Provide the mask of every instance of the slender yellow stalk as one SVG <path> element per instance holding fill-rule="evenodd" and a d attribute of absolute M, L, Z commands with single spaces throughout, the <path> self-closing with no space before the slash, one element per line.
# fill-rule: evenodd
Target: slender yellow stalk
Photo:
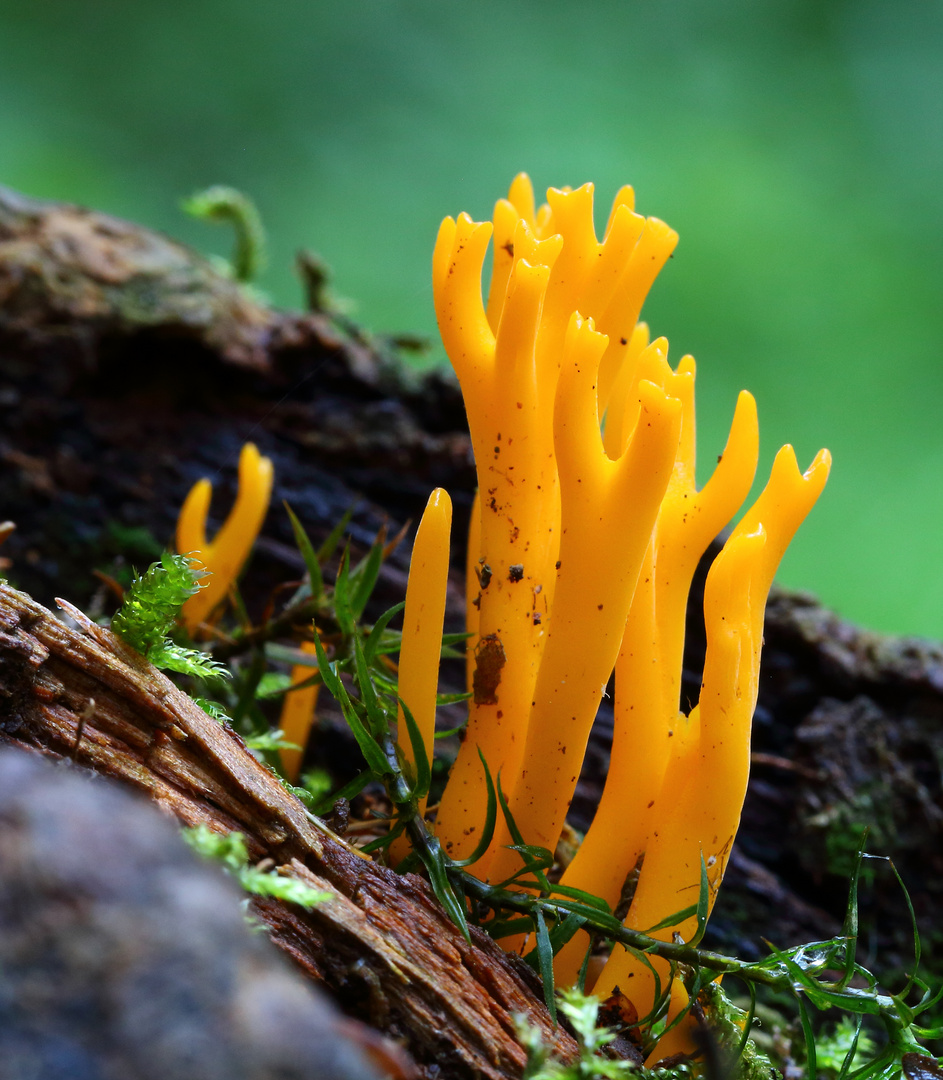
<path fill-rule="evenodd" d="M 448 578 L 452 505 L 448 493 L 441 487 L 431 493 L 421 520 L 413 546 L 407 588 L 399 663 L 398 693 L 416 723 L 427 757 L 431 761 L 433 749 L 438 678 Z M 398 728 L 398 745 L 405 762 L 415 765 L 415 757 L 400 705 Z M 424 798 L 419 805 L 420 815 L 425 811 Z"/>
<path fill-rule="evenodd" d="M 406 587 L 406 606 L 403 612 L 403 637 L 400 649 L 399 695 L 402 701 L 396 726 L 396 744 L 408 765 L 415 767 L 416 758 L 403 713 L 404 703 L 415 721 L 427 759 L 431 762 L 435 733 L 435 698 L 439 685 L 439 667 L 442 651 L 442 629 L 445 616 L 445 597 L 448 587 L 449 534 L 452 529 L 452 503 L 445 488 L 437 487 L 430 495 L 417 530 L 409 565 L 409 577 Z M 401 862 L 414 849 L 405 833 L 390 844 L 390 858 L 393 864 Z M 426 797 L 422 796 L 418 804 L 419 815 L 426 813 Z"/>
<path fill-rule="evenodd" d="M 292 783 L 297 783 L 304 753 L 315 718 L 315 713 L 320 685 L 315 683 L 296 690 L 289 690 L 284 699 L 280 717 L 279 729 L 285 741 L 297 745 L 299 749 L 281 749 L 280 754 L 284 775 Z M 292 667 L 291 682 L 293 686 L 309 680 L 316 673 L 316 668 L 300 664 Z M 313 642 L 303 641 L 300 646 L 301 652 L 312 656 L 316 655 L 316 648 Z"/>
<path fill-rule="evenodd" d="M 476 489 L 471 509 L 467 542 L 465 595 L 466 603 L 466 632 L 468 636 L 465 643 L 466 665 L 466 684 L 467 692 L 471 693 L 473 688 L 473 679 L 476 662 L 475 655 L 479 640 L 480 606 L 480 586 L 479 577 L 482 567 L 479 562 L 481 545 L 481 515 L 480 492 Z"/>
<path fill-rule="evenodd" d="M 555 371 L 538 380 L 534 343 L 550 266 L 515 259 L 496 335 L 490 329 L 480 297 L 481 266 L 490 226 L 477 226 L 463 214 L 456 223 L 444 222 L 435 257 L 436 306 L 443 337 L 462 384 L 479 475 L 480 507 L 480 553 L 477 562 L 478 637 L 467 735 L 453 768 L 438 814 L 436 830 L 447 851 L 458 858 L 467 855 L 477 842 L 474 830 L 485 820 L 486 792 L 478 752 L 479 746 L 493 771 L 515 772 L 524 740 L 518 719 L 527 714 L 544 638 L 539 614 L 550 597 L 556 552 L 558 512 L 551 422 L 538 392 Z M 530 245 L 551 263 L 560 245 L 554 241 L 535 242 L 531 236 Z M 517 252 L 527 239 L 521 229 Z"/>
<path fill-rule="evenodd" d="M 179 513 L 176 534 L 177 551 L 184 554 L 207 551 L 209 546 L 206 538 L 205 527 L 212 494 L 212 485 L 208 479 L 202 478 L 193 485 L 186 498 Z"/>

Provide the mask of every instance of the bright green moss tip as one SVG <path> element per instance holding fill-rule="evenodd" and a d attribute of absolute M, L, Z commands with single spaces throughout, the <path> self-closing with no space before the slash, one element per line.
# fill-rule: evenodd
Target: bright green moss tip
<path fill-rule="evenodd" d="M 217 678 L 228 674 L 221 666 L 199 651 L 181 646 L 172 641 L 169 636 L 184 602 L 199 590 L 199 576 L 185 556 L 165 552 L 144 574 L 135 578 L 111 624 L 112 631 L 125 642 L 150 660 L 155 666 L 203 678 Z"/>

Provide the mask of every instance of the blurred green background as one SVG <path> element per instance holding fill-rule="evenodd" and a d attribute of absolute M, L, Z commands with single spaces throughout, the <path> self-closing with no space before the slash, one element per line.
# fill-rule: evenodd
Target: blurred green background
<path fill-rule="evenodd" d="M 943 637 L 943 249 L 943 3 L 939 0 L 482 0 L 350 0 L 346 3 L 240 0 L 0 0 L 0 181 L 31 194 L 81 202 L 166 230 L 207 251 L 228 252 L 229 236 L 179 213 L 180 198 L 211 183 L 231 183 L 256 199 L 271 237 L 271 265 L 261 284 L 280 305 L 301 304 L 291 265 L 297 248 L 313 247 L 333 266 L 335 290 L 357 301 L 357 317 L 373 330 L 434 332 L 428 262 L 439 218 L 463 209 L 482 219 L 521 168 L 539 188 L 594 180 L 603 224 L 612 194 L 625 181 L 635 184 L 639 209 L 672 223 L 682 237 L 644 312 L 654 330 L 670 337 L 673 360 L 690 351 L 698 358 L 701 462 L 708 466 L 722 447 L 737 391 L 748 386 L 759 400 L 764 469 L 781 442 L 793 441 L 803 467 L 824 444 L 836 458 L 830 485 L 782 564 L 781 581 L 812 590 L 845 616 L 879 629 Z"/>

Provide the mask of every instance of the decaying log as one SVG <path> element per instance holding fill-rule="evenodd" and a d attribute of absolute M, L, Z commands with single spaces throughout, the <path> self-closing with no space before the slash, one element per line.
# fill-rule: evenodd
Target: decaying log
<path fill-rule="evenodd" d="M 62 593 L 79 606 L 95 605 L 96 570 L 112 573 L 125 562 L 144 567 L 172 540 L 179 506 L 196 480 L 208 476 L 215 487 L 209 530 L 220 523 L 234 496 L 235 467 L 242 442 L 251 441 L 276 463 L 271 510 L 255 552 L 245 598 L 252 613 L 265 604 L 269 590 L 304 571 L 282 503 L 287 500 L 317 546 L 352 505 L 358 506 L 348 530 L 356 559 L 386 520 L 393 536 L 408 519 L 417 520 L 433 487 L 447 486 L 453 497 L 456 537 L 467 523 L 475 477 L 458 383 L 435 372 L 420 378 L 399 360 L 394 340 L 366 333 L 322 306 L 299 314 L 266 306 L 197 253 L 157 232 L 86 208 L 27 197 L 0 187 L 0 521 L 11 519 L 18 527 L 2 551 L 12 562 L 10 580 L 48 606 Z M 382 610 L 402 598 L 409 553 L 405 544 L 385 564 L 377 598 Z"/>
<path fill-rule="evenodd" d="M 50 760 L 37 753 L 0 745 L 0 1079 L 106 1077 L 139 1080 L 412 1080 L 416 1073 L 405 1052 L 367 1026 L 340 1013 L 327 996 L 299 973 L 245 918 L 242 889 L 187 848 L 174 821 L 128 789 L 63 760 Z"/>
<path fill-rule="evenodd" d="M 317 820 L 249 753 L 238 735 L 216 722 L 138 654 L 66 604 L 78 629 L 72 628 L 24 594 L 0 584 L 0 742 L 73 760 L 136 788 L 186 825 L 205 824 L 217 831 L 242 831 L 253 859 L 270 858 L 301 879 L 332 894 L 332 898 L 309 913 L 271 900 L 255 904 L 273 939 L 297 964 L 330 988 L 342 1004 L 403 1043 L 429 1075 L 500 1078 L 519 1076 L 526 1057 L 515 1036 L 513 1013 L 524 1014 L 563 1059 L 572 1058 L 576 1045 L 560 1027 L 555 1028 L 542 1004 L 536 979 L 481 932 L 472 928 L 473 944 L 466 943 L 419 876 L 399 876 L 358 854 Z"/>
<path fill-rule="evenodd" d="M 385 518 L 393 532 L 420 513 L 433 486 L 446 486 L 455 502 L 453 593 L 461 598 L 461 542 L 475 479 L 459 388 L 441 374 L 410 379 L 382 338 L 372 338 L 315 304 L 305 313 L 278 312 L 259 304 L 195 253 L 144 228 L 88 210 L 0 191 L 0 516 L 18 526 L 3 550 L 12 580 L 49 605 L 58 593 L 108 612 L 92 568 L 118 573 L 126 561 L 143 568 L 172 537 L 178 508 L 194 481 L 205 474 L 217 482 L 212 526 L 232 502 L 234 465 L 242 442 L 250 439 L 277 462 L 274 501 L 245 580 L 249 610 L 258 616 L 274 588 L 304 572 L 281 501 L 290 503 L 317 545 L 359 495 L 362 501 L 349 529 L 355 553 L 368 546 Z M 831 936 L 839 930 L 847 896 L 847 859 L 835 858 L 871 824 L 871 852 L 892 855 L 908 886 L 924 933 L 924 961 L 940 970 L 939 913 L 943 888 L 943 647 L 866 633 L 801 595 L 775 591 L 767 613 L 760 697 L 754 725 L 754 769 L 737 844 L 708 932 L 709 946 L 749 959 L 766 955 L 768 938 L 783 946 Z M 407 914 L 431 902 L 425 885 L 357 867 L 344 845 L 315 833 L 324 850 L 315 857 L 293 830 L 271 832 L 263 804 L 202 747 L 186 725 L 124 698 L 67 651 L 50 649 L 28 631 L 32 609 L 13 606 L 0 650 L 0 737 L 125 776 L 182 817 L 247 832 L 255 855 L 298 861 L 354 902 L 339 914 L 385 930 L 384 904 Z M 492 948 L 465 952 L 447 922 L 438 943 L 454 942 L 475 1007 L 447 1005 L 417 989 L 407 1007 L 393 975 L 378 983 L 371 972 L 390 958 L 360 964 L 359 938 L 272 904 L 265 916 L 282 946 L 356 1012 L 400 1033 L 426 1008 L 444 1030 L 454 1010 L 475 1018 L 481 986 L 491 993 Z M 896 885 L 862 892 L 861 916 L 876 928 L 877 972 L 910 967 L 912 935 Z M 590 822 L 605 778 L 612 719 L 603 703 L 569 820 L 580 831 Z M 689 608 L 682 707 L 697 701 L 704 650 L 700 576 Z M 403 598 L 409 552 L 405 543 L 385 562 L 376 594 L 379 611 Z M 506 1003 L 499 997 L 475 1045 L 482 1056 L 491 1032 L 510 1055 Z M 268 792 L 273 784 L 230 735 L 215 733 L 231 753 Z M 340 729 L 330 767 L 357 753 Z M 438 1037 L 415 1033 L 417 1056 L 430 1061 Z M 76 720 L 90 696 L 97 700 L 75 749 Z M 453 955 L 444 944 L 423 971 L 447 967 Z M 522 985 L 500 957 L 507 985 Z M 321 715 L 321 736 L 338 732 Z"/>

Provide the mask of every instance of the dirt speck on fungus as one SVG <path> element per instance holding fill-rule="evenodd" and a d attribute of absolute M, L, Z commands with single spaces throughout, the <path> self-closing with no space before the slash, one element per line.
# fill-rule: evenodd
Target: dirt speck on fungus
<path fill-rule="evenodd" d="M 476 665 L 473 674 L 473 698 L 476 705 L 490 705 L 497 704 L 497 689 L 500 683 L 502 670 L 506 662 L 506 654 L 499 637 L 495 634 L 490 634 L 481 639 L 475 650 Z"/>

